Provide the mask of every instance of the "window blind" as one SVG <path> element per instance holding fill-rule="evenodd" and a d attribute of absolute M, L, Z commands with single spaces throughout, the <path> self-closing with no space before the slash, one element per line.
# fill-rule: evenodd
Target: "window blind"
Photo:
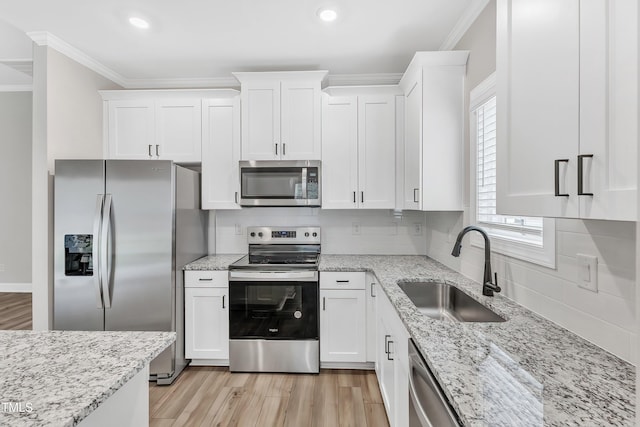
<path fill-rule="evenodd" d="M 522 240 L 536 242 L 541 239 L 543 226 L 543 218 L 497 215 L 496 210 L 496 123 L 496 97 L 493 96 L 475 110 L 476 118 L 477 159 L 476 178 L 477 186 L 476 215 L 477 222 L 487 224 L 498 229 L 504 229 L 506 233 L 516 231 L 522 235 Z"/>

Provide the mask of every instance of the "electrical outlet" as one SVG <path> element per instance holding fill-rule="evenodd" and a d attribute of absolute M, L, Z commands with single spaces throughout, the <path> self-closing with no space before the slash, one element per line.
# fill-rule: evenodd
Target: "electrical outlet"
<path fill-rule="evenodd" d="M 414 223 L 413 226 L 412 230 L 414 235 L 417 236 L 423 235 L 422 234 L 422 224 L 420 223 Z"/>
<path fill-rule="evenodd" d="M 360 235 L 361 233 L 361 227 L 359 223 L 357 222 L 353 222 L 352 225 L 352 234 L 355 235 Z"/>
<path fill-rule="evenodd" d="M 240 235 L 244 234 L 241 232 L 243 231 L 241 225 L 239 224 L 235 224 L 235 233 L 236 235 Z"/>
<path fill-rule="evenodd" d="M 598 258 L 594 256 L 581 254 L 577 254 L 577 283 L 579 287 L 589 290 L 593 292 L 598 292 L 597 262 Z"/>

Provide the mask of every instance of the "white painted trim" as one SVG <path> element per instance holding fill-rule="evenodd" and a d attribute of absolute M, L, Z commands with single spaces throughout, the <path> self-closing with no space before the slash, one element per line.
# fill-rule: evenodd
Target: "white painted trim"
<path fill-rule="evenodd" d="M 368 74 L 329 74 L 327 78 L 328 82 L 328 86 L 357 86 L 380 85 L 397 85 L 402 77 L 403 73 L 372 73 Z"/>
<path fill-rule="evenodd" d="M 124 87 L 133 89 L 160 88 L 235 88 L 239 87 L 239 83 L 237 79 L 233 77 L 216 77 L 212 78 L 181 78 L 137 79 L 125 79 Z"/>
<path fill-rule="evenodd" d="M 4 59 L 0 60 L 0 64 L 2 64 L 19 72 L 32 76 L 33 74 L 33 60 L 30 58 L 15 58 L 11 59 Z"/>
<path fill-rule="evenodd" d="M 9 292 L 28 293 L 32 293 L 32 283 L 0 283 L 0 292 Z"/>
<path fill-rule="evenodd" d="M 490 1 L 488 0 L 472 0 L 470 4 L 457 22 L 454 27 L 438 50 L 450 50 L 454 48 L 474 22 Z"/>
<path fill-rule="evenodd" d="M 33 89 L 33 85 L 31 84 L 27 84 L 29 85 L 0 85 L 0 92 L 19 92 L 32 91 Z"/>
<path fill-rule="evenodd" d="M 126 87 L 127 80 L 121 75 L 110 69 L 104 65 L 90 57 L 78 49 L 50 33 L 45 31 L 26 32 L 26 34 L 39 46 L 49 46 L 73 60 L 121 86 Z"/>
<path fill-rule="evenodd" d="M 134 99 L 138 100 L 143 99 L 175 99 L 177 96 L 181 98 L 191 98 L 195 99 L 208 98 L 227 98 L 239 96 L 240 92 L 235 89 L 197 89 L 193 90 L 185 89 L 161 89 L 157 90 L 151 89 L 133 89 L 129 90 L 100 90 L 98 91 L 104 101 L 119 100 Z"/>
<path fill-rule="evenodd" d="M 470 92 L 470 101 L 469 112 L 474 110 L 484 103 L 490 98 L 496 94 L 496 86 L 497 82 L 496 77 L 496 73 L 494 72 L 474 88 Z"/>

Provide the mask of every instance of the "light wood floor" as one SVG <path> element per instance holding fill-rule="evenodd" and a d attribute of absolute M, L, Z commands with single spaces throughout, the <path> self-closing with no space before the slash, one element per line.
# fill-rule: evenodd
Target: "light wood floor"
<path fill-rule="evenodd" d="M 0 330 L 32 330 L 32 302 L 31 293 L 14 293 L 0 292 Z"/>
<path fill-rule="evenodd" d="M 209 367 L 188 367 L 171 386 L 158 386 L 151 382 L 149 387 L 150 427 L 184 426 L 238 426 L 273 427 L 282 426 L 305 427 L 317 426 L 338 427 L 389 427 L 374 371 L 324 370 L 318 375 L 272 374 L 244 374 L 230 373 L 227 368 Z M 31 293 L 0 293 L 0 329 L 32 329 Z"/>
<path fill-rule="evenodd" d="M 249 374 L 229 373 L 228 368 L 208 367 L 188 367 L 171 386 L 157 386 L 152 383 L 150 387 L 150 427 L 183 426 L 254 426 L 258 427 L 283 426 L 303 427 L 320 426 L 334 427 L 341 426 L 363 427 L 372 426 L 389 426 L 374 371 L 324 370 L 318 375 L 274 374 Z"/>

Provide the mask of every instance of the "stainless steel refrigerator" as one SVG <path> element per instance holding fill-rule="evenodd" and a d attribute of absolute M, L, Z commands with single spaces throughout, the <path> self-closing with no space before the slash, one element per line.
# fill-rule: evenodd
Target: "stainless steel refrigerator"
<path fill-rule="evenodd" d="M 187 363 L 184 357 L 184 325 L 183 266 L 207 253 L 207 215 L 200 208 L 200 174 L 164 160 L 57 160 L 55 164 L 54 191 L 55 208 L 54 213 L 54 295 L 53 328 L 59 330 L 155 331 L 176 331 L 176 343 L 159 355 L 151 364 L 151 376 L 161 384 L 171 384 Z"/>

